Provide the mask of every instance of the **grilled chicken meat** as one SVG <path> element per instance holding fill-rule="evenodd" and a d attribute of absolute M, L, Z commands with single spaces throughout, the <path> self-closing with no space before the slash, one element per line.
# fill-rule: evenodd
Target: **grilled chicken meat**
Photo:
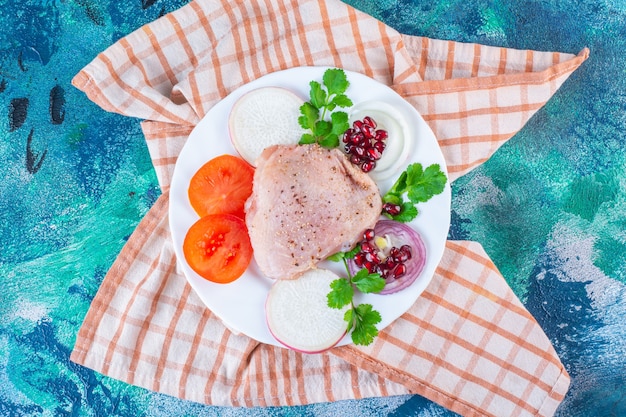
<path fill-rule="evenodd" d="M 276 279 L 293 279 L 333 253 L 351 248 L 361 237 L 364 230 L 373 227 L 379 218 L 382 207 L 380 194 L 376 183 L 365 173 L 348 161 L 344 154 L 338 149 L 327 150 L 317 145 L 278 145 L 266 148 L 256 162 L 257 166 L 254 177 L 253 192 L 247 203 L 246 221 L 255 259 L 260 269 L 266 276 Z"/>

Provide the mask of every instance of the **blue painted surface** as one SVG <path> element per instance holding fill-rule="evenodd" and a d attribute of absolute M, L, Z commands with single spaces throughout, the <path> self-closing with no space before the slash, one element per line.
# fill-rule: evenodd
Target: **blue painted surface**
<path fill-rule="evenodd" d="M 99 52 L 137 27 L 185 4 L 186 0 L 18 1 L 0 0 L 0 281 L 0 416 L 188 415 L 213 416 L 452 416 L 450 412 L 416 395 L 289 408 L 243 410 L 202 406 L 126 385 L 68 361 L 76 333 L 102 278 L 136 225 L 160 193 L 137 121 L 104 112 L 69 84 L 72 76 Z M 425 2 L 414 0 L 348 0 L 350 4 L 382 20 L 404 33 L 526 49 L 551 50 L 574 53 L 587 45 L 592 51 L 589 59 L 530 122 L 487 163 L 454 183 L 452 238 L 480 241 L 519 297 L 542 325 L 571 375 L 572 385 L 558 416 L 626 416 L 626 240 L 626 57 L 626 3 L 604 0 L 582 3 L 571 0 L 520 1 L 516 2 L 476 0 Z"/>

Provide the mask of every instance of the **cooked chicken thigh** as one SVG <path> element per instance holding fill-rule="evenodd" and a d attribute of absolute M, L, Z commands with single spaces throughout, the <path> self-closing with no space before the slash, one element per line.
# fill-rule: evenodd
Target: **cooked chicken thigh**
<path fill-rule="evenodd" d="M 379 218 L 382 207 L 380 194 L 376 183 L 365 173 L 349 162 L 343 153 L 337 149 L 328 150 L 316 145 L 297 145 L 285 146 L 280 145 L 267 148 L 256 162 L 257 166 L 254 177 L 253 192 L 247 203 L 246 221 L 256 262 L 266 276 L 276 279 L 293 279 L 333 253 L 351 248 L 361 237 L 364 230 L 373 227 Z"/>

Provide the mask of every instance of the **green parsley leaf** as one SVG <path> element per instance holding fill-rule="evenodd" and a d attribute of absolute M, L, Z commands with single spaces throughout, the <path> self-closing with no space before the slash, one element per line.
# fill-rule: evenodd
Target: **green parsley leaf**
<path fill-rule="evenodd" d="M 327 94 L 318 81 L 310 81 L 310 103 L 315 107 L 319 109 L 325 105 L 327 98 Z"/>
<path fill-rule="evenodd" d="M 343 94 L 347 89 L 349 85 L 345 72 L 343 70 L 334 68 L 326 70 L 323 76 L 323 82 L 327 89 L 330 95 Z"/>
<path fill-rule="evenodd" d="M 331 114 L 332 132 L 333 133 L 338 136 L 343 134 L 350 126 L 347 112 L 338 111 L 340 112 L 335 112 Z"/>
<path fill-rule="evenodd" d="M 319 137 L 324 137 L 329 134 L 332 130 L 332 126 L 331 122 L 324 120 L 318 120 L 315 124 L 314 130 L 314 134 Z"/>
<path fill-rule="evenodd" d="M 328 306 L 332 308 L 339 309 L 351 303 L 354 295 L 354 290 L 352 286 L 348 280 L 344 278 L 340 278 L 335 280 L 330 284 L 331 290 L 327 295 Z"/>
<path fill-rule="evenodd" d="M 304 134 L 303 134 L 299 142 L 300 145 L 317 143 L 316 142 L 316 137 L 311 134 L 306 133 Z"/>
<path fill-rule="evenodd" d="M 337 106 L 338 107 L 351 107 L 353 104 L 352 100 L 349 98 L 344 94 L 338 94 L 332 99 L 331 103 Z"/>
<path fill-rule="evenodd" d="M 410 188 L 407 193 L 409 200 L 414 203 L 425 202 L 434 196 L 442 192 L 444 188 L 447 179 L 437 163 L 426 168 L 426 170 L 419 170 L 421 175 L 411 175 L 407 182 Z"/>
<path fill-rule="evenodd" d="M 301 116 L 299 116 L 298 121 L 300 125 L 303 129 L 307 129 L 312 130 L 315 128 L 315 124 L 319 117 L 319 109 L 314 106 L 309 102 L 305 102 L 300 108 L 300 112 Z"/>
<path fill-rule="evenodd" d="M 367 269 L 363 268 L 354 275 L 352 279 L 353 284 L 363 293 L 378 293 L 384 288 L 386 283 L 385 279 L 380 276 L 380 274 L 374 273 L 375 274 L 370 274 Z"/>
<path fill-rule="evenodd" d="M 332 133 L 328 133 L 325 137 L 318 141 L 319 145 L 321 146 L 329 149 L 337 147 L 339 144 L 339 138 L 336 134 Z"/>
<path fill-rule="evenodd" d="M 439 164 L 433 164 L 429 166 L 424 170 L 420 163 L 414 163 L 409 165 L 405 171 L 403 171 L 389 191 L 384 195 L 382 199 L 384 203 L 390 203 L 399 205 L 402 207 L 400 214 L 393 216 L 385 213 L 386 216 L 400 222 L 410 222 L 418 215 L 418 211 L 415 206 L 419 203 L 427 202 L 435 195 L 440 194 L 444 190 L 447 179 L 446 175 L 441 171 Z M 403 200 L 406 194 L 408 201 Z"/>
<path fill-rule="evenodd" d="M 352 341 L 357 345 L 368 345 L 372 343 L 374 338 L 378 335 L 378 329 L 376 328 L 376 324 L 380 323 L 382 319 L 380 313 L 374 310 L 373 309 L 371 304 L 360 304 L 355 308 L 353 313 L 354 323 L 354 328 L 351 335 Z"/>
<path fill-rule="evenodd" d="M 317 143 L 326 148 L 334 148 L 339 146 L 340 142 L 339 138 L 349 127 L 347 112 L 333 111 L 338 107 L 350 107 L 354 103 L 344 94 L 349 85 L 345 72 L 340 69 L 326 69 L 323 75 L 323 83 L 314 80 L 310 82 L 309 100 L 300 107 L 299 125 L 304 129 L 311 131 L 304 134 L 299 143 L 304 144 Z M 315 138 L 311 142 L 311 135 Z"/>

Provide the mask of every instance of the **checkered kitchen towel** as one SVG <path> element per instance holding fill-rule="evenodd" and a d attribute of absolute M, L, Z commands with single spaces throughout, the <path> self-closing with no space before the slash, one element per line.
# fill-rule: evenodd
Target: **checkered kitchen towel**
<path fill-rule="evenodd" d="M 106 375 L 159 392 L 202 403 L 239 406 L 278 406 L 413 393 L 420 394 L 464 416 L 551 416 L 568 391 L 569 377 L 540 326 L 522 305 L 478 243 L 450 240 L 430 286 L 407 312 L 387 328 L 368 347 L 342 346 L 321 354 L 307 355 L 260 343 L 244 335 L 232 333 L 197 297 L 178 268 L 168 228 L 168 191 L 176 159 L 190 131 L 214 104 L 234 89 L 269 72 L 300 66 L 333 66 L 361 72 L 392 87 L 414 105 L 434 131 L 446 159 L 452 181 L 483 162 L 523 126 L 587 57 L 586 48 L 579 55 L 517 50 L 407 36 L 336 0 L 196 0 L 126 36 L 99 55 L 74 78 L 73 83 L 104 109 L 143 119 L 142 126 L 163 193 L 136 229 L 105 278 L 81 327 L 71 359 Z"/>

